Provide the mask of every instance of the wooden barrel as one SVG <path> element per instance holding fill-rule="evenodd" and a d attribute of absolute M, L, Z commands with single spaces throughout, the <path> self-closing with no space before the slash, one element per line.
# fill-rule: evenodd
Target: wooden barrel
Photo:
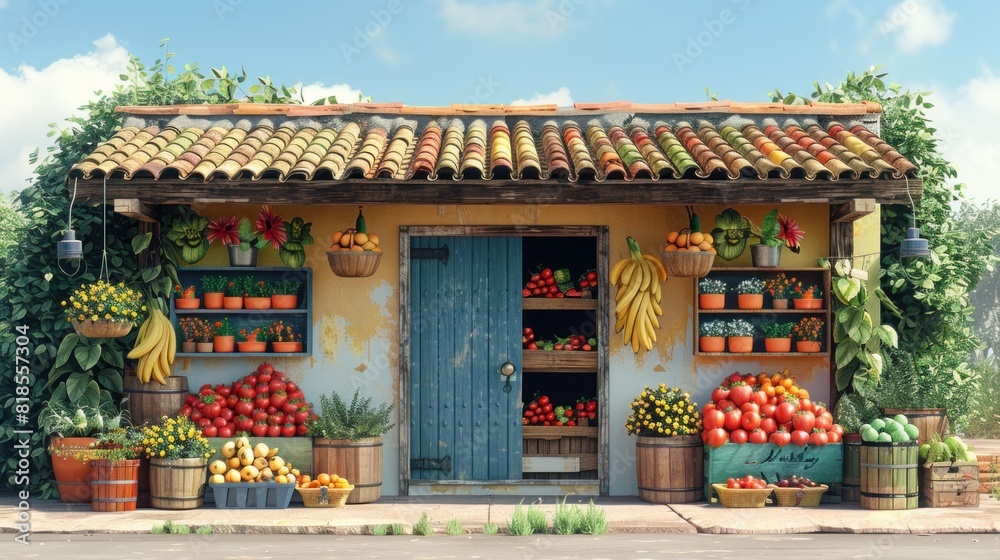
<path fill-rule="evenodd" d="M 150 505 L 155 508 L 164 509 L 194 509 L 203 505 L 206 482 L 206 470 L 207 460 L 203 458 L 183 458 L 179 459 L 151 458 L 150 463 Z"/>
<path fill-rule="evenodd" d="M 131 511 L 135 510 L 137 505 L 139 459 L 111 461 L 102 459 L 91 460 L 91 480 L 92 506 L 94 511 L 101 512 Z"/>
<path fill-rule="evenodd" d="M 703 499 L 703 471 L 704 449 L 700 436 L 648 437 L 639 436 L 636 441 L 636 472 L 639 497 L 646 502 L 665 504 L 694 502 Z"/>
<path fill-rule="evenodd" d="M 862 442 L 860 449 L 860 504 L 862 508 L 880 510 L 895 510 L 914 509 L 918 507 L 919 494 L 918 481 L 918 455 L 919 445 L 915 442 L 900 443 Z"/>
<path fill-rule="evenodd" d="M 184 400 L 188 392 L 188 382 L 185 376 L 171 376 L 166 378 L 167 385 L 161 385 L 157 382 L 147 383 L 141 383 L 136 376 L 125 376 L 124 381 L 124 393 L 128 398 L 128 406 L 132 424 L 139 426 L 145 424 L 158 424 L 163 416 L 176 416 L 184 404 Z"/>
<path fill-rule="evenodd" d="M 885 408 L 882 412 L 888 416 L 894 416 L 897 414 L 902 414 L 907 417 L 908 423 L 915 425 L 919 429 L 918 445 L 921 445 L 930 439 L 931 435 L 937 433 L 942 439 L 947 435 L 948 425 L 948 419 L 946 413 L 947 409 L 943 408 L 914 409 L 902 408 Z"/>
<path fill-rule="evenodd" d="M 383 443 L 381 436 L 373 438 L 367 438 L 354 441 L 316 438 L 313 443 L 313 475 L 321 473 L 336 474 L 347 479 L 355 488 L 347 500 L 348 504 L 375 502 L 381 496 Z"/>
<path fill-rule="evenodd" d="M 843 502 L 860 502 L 860 449 L 862 441 L 859 434 L 844 434 L 842 440 L 843 444 L 843 481 L 841 487 L 841 498 Z"/>

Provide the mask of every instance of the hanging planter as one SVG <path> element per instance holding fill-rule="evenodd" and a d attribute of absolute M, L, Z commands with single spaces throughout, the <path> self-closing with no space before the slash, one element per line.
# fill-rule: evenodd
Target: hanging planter
<path fill-rule="evenodd" d="M 88 338 L 118 338 L 127 335 L 131 330 L 135 321 L 139 320 L 143 312 L 141 294 L 122 283 L 113 284 L 103 279 L 96 282 L 80 285 L 67 300 L 62 302 L 67 318 L 79 335 Z"/>
<path fill-rule="evenodd" d="M 109 321 L 105 320 L 93 321 L 89 319 L 82 321 L 74 319 L 71 322 L 74 329 L 80 336 L 93 339 L 102 338 L 118 338 L 126 336 L 132 330 L 132 324 L 128 322 Z"/>
<path fill-rule="evenodd" d="M 379 237 L 375 234 L 368 234 L 366 228 L 366 221 L 359 206 L 359 214 L 354 228 L 350 228 L 345 231 L 338 231 L 334 233 L 330 250 L 326 253 L 331 270 L 335 275 L 343 277 L 367 277 L 372 275 L 378 268 L 382 254 L 379 246 Z"/>

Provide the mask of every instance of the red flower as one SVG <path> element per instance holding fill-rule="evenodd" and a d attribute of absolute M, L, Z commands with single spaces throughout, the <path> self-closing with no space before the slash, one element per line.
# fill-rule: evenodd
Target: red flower
<path fill-rule="evenodd" d="M 800 249 L 800 241 L 804 238 L 805 232 L 799 228 L 796 221 L 779 213 L 778 217 L 778 221 L 781 228 L 780 232 L 777 237 L 781 240 L 785 241 L 786 246 L 795 253 L 799 253 Z"/>
<path fill-rule="evenodd" d="M 209 223 L 207 227 L 207 238 L 209 242 L 221 241 L 223 245 L 238 244 L 240 243 L 238 231 L 238 225 L 236 216 L 232 216 L 228 218 L 222 217 Z"/>
<path fill-rule="evenodd" d="M 259 214 L 256 223 L 256 228 L 258 233 L 264 241 L 271 243 L 273 249 L 278 250 L 285 242 L 287 238 L 282 216 L 273 211 L 265 204 L 262 210 Z"/>

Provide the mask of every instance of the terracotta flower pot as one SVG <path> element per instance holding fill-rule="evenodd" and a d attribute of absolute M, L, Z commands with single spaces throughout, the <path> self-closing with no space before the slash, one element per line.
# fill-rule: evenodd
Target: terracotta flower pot
<path fill-rule="evenodd" d="M 243 303 L 245 309 L 264 310 L 271 308 L 271 297 L 245 297 Z"/>
<path fill-rule="evenodd" d="M 226 309 L 243 309 L 243 296 L 225 296 L 223 300 L 223 307 Z"/>
<path fill-rule="evenodd" d="M 821 309 L 823 303 L 822 299 L 816 298 L 800 298 L 793 300 L 793 305 L 795 309 Z"/>
<path fill-rule="evenodd" d="M 213 352 L 233 352 L 235 345 L 235 337 L 231 335 L 227 336 L 215 336 L 213 339 Z"/>
<path fill-rule="evenodd" d="M 207 309 L 219 309 L 223 308 L 224 292 L 207 292 L 203 294 L 204 302 L 204 307 Z"/>
<path fill-rule="evenodd" d="M 723 309 L 725 306 L 725 294 L 699 294 L 699 309 Z"/>
<path fill-rule="evenodd" d="M 196 342 L 196 348 L 197 352 L 203 353 L 214 352 L 214 342 Z"/>
<path fill-rule="evenodd" d="M 765 352 L 791 352 L 791 338 L 785 337 L 783 338 L 764 338 Z"/>
<path fill-rule="evenodd" d="M 273 352 L 278 353 L 294 353 L 302 351 L 302 342 L 278 341 L 271 342 Z"/>
<path fill-rule="evenodd" d="M 803 353 L 813 353 L 820 352 L 821 346 L 818 341 L 796 341 L 796 351 Z"/>
<path fill-rule="evenodd" d="M 267 342 L 251 341 L 242 341 L 236 343 L 238 348 L 239 352 L 266 352 Z"/>
<path fill-rule="evenodd" d="M 751 336 L 747 337 L 727 337 L 727 343 L 729 352 L 734 353 L 747 353 L 752 352 L 754 338 Z"/>
<path fill-rule="evenodd" d="M 271 296 L 271 307 L 274 309 L 296 309 L 298 306 L 298 296 L 293 294 L 290 295 L 286 294 L 275 294 Z"/>
<path fill-rule="evenodd" d="M 185 353 L 192 353 L 197 351 L 197 343 L 192 341 L 184 341 L 181 345 L 181 351 Z"/>
<path fill-rule="evenodd" d="M 699 350 L 702 352 L 721 352 L 725 351 L 726 341 L 725 337 L 715 337 L 703 336 L 699 338 Z"/>
<path fill-rule="evenodd" d="M 789 309 L 789 299 L 785 298 L 779 298 L 777 299 L 773 299 L 772 304 L 773 309 Z"/>
<path fill-rule="evenodd" d="M 59 493 L 60 500 L 64 502 L 91 502 L 90 475 L 91 460 L 82 461 L 77 459 L 73 456 L 76 451 L 81 451 L 88 448 L 97 439 L 90 437 L 68 437 L 52 436 L 50 444 L 52 466 Z"/>
<path fill-rule="evenodd" d="M 739 294 L 737 299 L 738 303 L 738 308 L 746 310 L 761 309 L 763 308 L 763 294 Z"/>
<path fill-rule="evenodd" d="M 175 309 L 197 309 L 200 307 L 201 299 L 199 298 L 179 298 L 174 300 Z"/>

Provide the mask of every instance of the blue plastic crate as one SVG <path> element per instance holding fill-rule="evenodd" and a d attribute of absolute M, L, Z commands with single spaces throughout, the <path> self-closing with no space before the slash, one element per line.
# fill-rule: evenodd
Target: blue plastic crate
<path fill-rule="evenodd" d="M 251 483 L 241 482 L 234 483 L 208 484 L 213 491 L 216 508 L 226 509 L 241 508 L 268 509 L 280 509 L 288 507 L 295 487 L 294 483 L 281 484 L 269 482 L 259 483 Z"/>

